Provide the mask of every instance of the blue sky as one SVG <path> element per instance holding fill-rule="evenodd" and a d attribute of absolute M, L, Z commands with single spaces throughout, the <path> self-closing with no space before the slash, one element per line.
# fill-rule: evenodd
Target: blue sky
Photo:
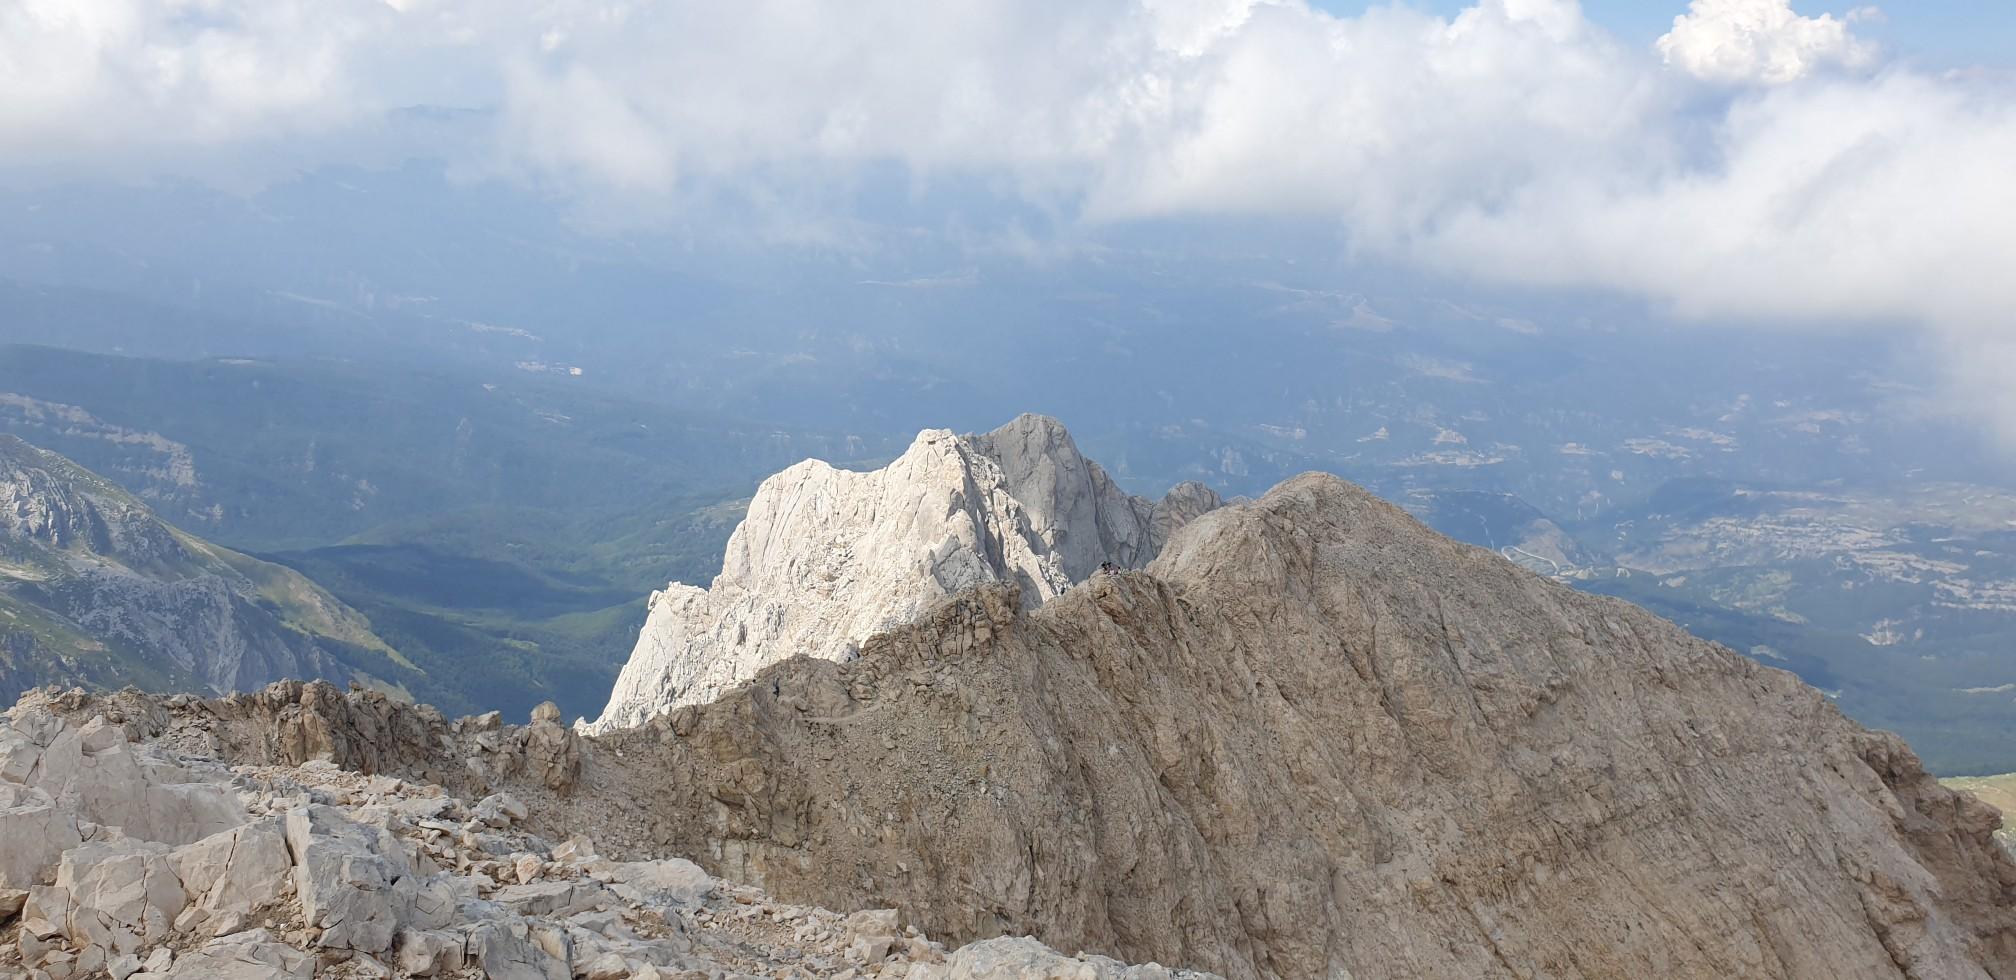
<path fill-rule="evenodd" d="M 1883 22 L 1862 24 L 1857 32 L 1881 43 L 1906 59 L 1930 66 L 2010 65 L 2016 52 L 2016 0 L 1917 0 L 1883 3 L 1795 0 L 1794 7 L 1802 15 L 1832 14 L 1838 18 L 1855 8 L 1874 6 L 1883 12 Z M 1685 10 L 1687 0 L 1582 0 L 1587 15 L 1626 40 L 1649 46 L 1656 38 L 1670 29 L 1674 18 Z M 1473 4 L 1464 0 L 1404 0 L 1401 5 L 1448 15 Z M 1358 0 L 1311 0 L 1313 6 L 1335 13 L 1354 14 L 1376 4 Z"/>

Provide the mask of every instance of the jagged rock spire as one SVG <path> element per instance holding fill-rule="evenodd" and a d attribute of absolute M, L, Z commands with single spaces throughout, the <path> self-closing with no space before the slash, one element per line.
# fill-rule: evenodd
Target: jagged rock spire
<path fill-rule="evenodd" d="M 1220 504 L 1215 492 L 1187 483 L 1159 504 L 1124 493 L 1098 465 L 1085 458 L 1059 421 L 1025 414 L 987 434 L 959 436 L 947 430 L 925 430 L 890 466 L 871 472 L 842 471 L 816 459 L 799 463 L 764 481 L 728 545 L 722 571 L 708 590 L 676 582 L 651 597 L 649 617 L 602 716 L 589 729 L 604 730 L 634 725 L 679 705 L 710 701 L 771 663 L 797 655 L 844 661 L 869 634 L 907 621 L 931 601 L 978 585 L 1005 581 L 1020 586 L 1025 605 L 1037 606 L 1097 572 L 1106 563 L 1138 569 L 1154 558 L 1173 528 Z"/>

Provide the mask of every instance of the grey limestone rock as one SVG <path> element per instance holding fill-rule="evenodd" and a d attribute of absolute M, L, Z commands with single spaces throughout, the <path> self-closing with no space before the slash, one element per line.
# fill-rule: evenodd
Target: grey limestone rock
<path fill-rule="evenodd" d="M 676 583 L 653 595 L 646 623 L 602 716 L 585 730 L 606 731 L 638 724 L 683 705 L 709 702 L 771 664 L 793 656 L 848 660 L 870 634 L 904 623 L 944 596 L 989 583 L 1013 583 L 1031 608 L 1057 596 L 1106 567 L 1140 568 L 1153 559 L 1169 532 L 1219 503 L 1202 485 L 1186 484 L 1161 505 L 1122 492 L 1104 470 L 1084 457 L 1063 427 L 1052 419 L 1026 414 L 987 434 L 961 436 L 942 429 L 922 432 L 903 455 L 883 469 L 865 473 L 840 470 L 813 459 L 766 479 L 727 546 L 723 570 L 708 590 Z"/>

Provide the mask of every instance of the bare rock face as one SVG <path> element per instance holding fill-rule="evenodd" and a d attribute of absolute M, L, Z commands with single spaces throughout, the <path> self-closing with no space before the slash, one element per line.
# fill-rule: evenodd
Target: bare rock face
<path fill-rule="evenodd" d="M 246 763 L 228 769 L 209 748 L 253 755 L 281 744 L 215 737 L 221 716 L 189 697 L 162 706 L 137 693 L 99 698 L 32 695 L 0 719 L 0 874 L 0 977 L 46 980 L 243 980 L 416 977 L 660 980 L 711 976 L 928 977 L 1033 976 L 1021 967 L 1052 969 L 1051 975 L 1140 980 L 1211 980 L 1197 975 L 1131 968 L 1099 958 L 1068 958 L 1029 939 L 966 952 L 929 940 L 891 908 L 841 912 L 774 902 L 760 890 L 711 877 L 688 860 L 612 861 L 581 835 L 556 844 L 526 830 L 526 805 L 505 794 L 473 803 L 437 785 L 347 771 L 320 758 L 296 764 Z M 224 830 L 182 843 L 186 829 L 87 793 L 47 792 L 38 784 L 99 763 L 117 771 L 130 800 L 146 800 L 164 788 L 199 789 L 219 804 Z M 22 834 L 14 818 L 23 810 L 54 813 L 68 835 Z M 445 751 L 459 738 L 505 734 L 499 726 L 455 725 L 430 744 Z M 291 705 L 318 716 L 340 715 L 346 699 L 324 697 Z M 70 718 L 97 707 L 141 723 L 136 737 L 98 712 L 79 725 Z M 532 725 L 561 731 L 555 711 L 540 710 Z M 398 764 L 426 750 L 409 745 L 380 759 Z M 79 743 L 81 763 L 60 747 Z"/>
<path fill-rule="evenodd" d="M 1028 414 L 988 434 L 959 436 L 945 430 L 925 430 L 901 457 L 880 471 L 851 473 L 811 459 L 765 480 L 729 543 L 722 571 L 708 590 L 676 583 L 653 595 L 646 624 L 601 717 L 586 730 L 605 731 L 636 725 L 681 705 L 709 702 L 777 660 L 800 655 L 830 660 L 851 659 L 868 635 L 907 621 L 935 600 L 987 583 L 1012 582 L 1031 608 L 1055 597 L 1108 564 L 1138 569 L 1154 557 L 1171 530 L 1218 505 L 1216 494 L 1188 483 L 1160 505 L 1122 493 L 1104 471 L 1081 454 L 1061 424 Z"/>
<path fill-rule="evenodd" d="M 1161 978 L 1163 963 L 1235 977 L 1964 978 L 2016 977 L 2016 865 L 1993 841 L 1996 811 L 1931 779 L 1901 740 L 1852 724 L 1819 692 L 1623 602 L 1581 594 L 1428 531 L 1404 513 L 1333 477 L 1307 476 L 1189 522 L 1143 570 L 1095 576 L 1036 606 L 1006 577 L 927 605 L 844 661 L 806 656 L 773 664 L 719 699 L 554 750 L 550 710 L 515 728 L 492 716 L 448 723 L 428 710 L 313 683 L 220 700 L 31 694 L 0 730 L 0 831 L 18 817 L 33 833 L 0 835 L 0 912 L 22 903 L 0 939 L 0 970 L 173 956 L 172 975 L 304 975 L 320 959 L 417 975 L 676 976 L 681 970 L 943 978 L 1027 976 Z M 38 781 L 42 756 L 74 736 L 81 752 L 138 759 L 141 778 L 223 779 L 221 759 L 245 809 L 240 822 L 188 843 L 129 843 Z M 180 903 L 168 941 L 150 947 L 164 912 Z M 560 790 L 547 775 L 572 756 L 573 780 Z M 85 866 L 113 857 L 100 886 Z"/>
<path fill-rule="evenodd" d="M 706 856 L 705 864 L 798 900 L 907 908 L 931 932 L 967 939 L 1030 933 L 1055 946 L 1212 970 L 1234 977 L 1619 977 L 1979 978 L 2016 976 L 2016 868 L 1992 840 L 1993 809 L 1937 785 L 1896 737 L 1859 728 L 1815 690 L 1622 602 L 1577 593 L 1425 529 L 1404 513 L 1335 478 L 1311 475 L 1287 482 L 1258 502 L 1215 510 L 1178 532 L 1145 572 L 1099 577 L 1032 610 L 1005 584 L 961 595 L 866 643 L 856 661 L 790 660 L 721 699 L 594 742 L 584 792 L 637 804 L 609 821 L 650 827 L 648 847 Z"/>
<path fill-rule="evenodd" d="M 553 702 L 547 701 L 535 708 L 530 726 L 523 730 L 522 756 L 523 768 L 549 790 L 564 793 L 570 790 L 578 777 L 581 765 L 580 736 L 560 723 L 561 713 Z"/>

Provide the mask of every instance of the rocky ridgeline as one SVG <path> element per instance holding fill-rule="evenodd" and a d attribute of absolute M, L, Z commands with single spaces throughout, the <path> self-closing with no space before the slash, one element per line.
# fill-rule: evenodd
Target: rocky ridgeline
<path fill-rule="evenodd" d="M 708 700 L 647 713 L 645 723 L 586 736 L 546 706 L 522 727 L 491 716 L 456 720 L 367 691 L 292 682 L 222 699 L 31 692 L 0 731 L 0 863 L 21 954 L 50 975 L 111 968 L 241 976 L 412 973 L 541 977 L 670 973 L 837 976 L 1146 978 L 1165 971 L 1055 953 L 1041 945 L 1211 970 L 1236 980 L 1409 977 L 1976 980 L 2016 976 L 2016 863 L 1995 843 L 1996 810 L 1938 785 L 1900 739 L 1853 724 L 1819 691 L 1623 602 L 1579 593 L 1435 533 L 1366 491 L 1320 473 L 1290 479 L 1261 498 L 1174 519 L 1165 539 L 1105 535 L 1152 512 L 1068 508 L 1072 455 L 1005 449 L 997 434 L 940 447 L 937 490 L 872 498 L 793 497 L 810 530 L 970 513 L 976 459 L 1023 488 L 987 507 L 1052 515 L 989 526 L 1037 529 L 1050 558 L 985 568 L 1063 571 L 1033 602 L 1025 575 L 938 576 L 1007 541 L 954 519 L 938 564 L 898 547 L 807 566 L 811 553 L 758 541 L 756 514 L 736 533 L 785 591 L 738 598 L 774 627 L 778 596 L 833 602 L 869 583 L 932 582 L 849 655 L 839 619 L 805 619 L 804 646 Z M 1141 569 L 1074 579 L 1072 569 L 1129 539 Z M 1012 445 L 1057 447 L 1046 425 L 1029 425 Z M 901 909 L 849 918 L 816 909 Z"/>
<path fill-rule="evenodd" d="M 1854 725 L 1819 691 L 1623 602 L 1579 593 L 1434 533 L 1397 508 L 1337 478 L 1313 473 L 1191 521 L 1144 570 L 1097 576 L 1032 609 L 1006 582 L 964 592 L 863 643 L 857 660 L 787 660 L 719 698 L 589 742 L 581 789 L 538 819 L 596 820 L 614 844 L 685 856 L 795 902 L 903 907 L 930 934 L 956 938 L 1029 933 L 1055 946 L 1211 970 L 1230 977 L 1977 978 L 2016 976 L 2016 867 L 1993 841 L 1994 810 L 1939 786 L 1898 738 Z"/>
<path fill-rule="evenodd" d="M 1012 977 L 1157 980 L 1193 975 L 1057 953 L 1030 939 L 995 939 L 948 952 L 889 909 L 842 913 L 773 901 L 757 889 L 712 878 L 688 860 L 612 860 L 579 835 L 556 843 L 525 831 L 528 808 L 508 793 L 465 799 L 437 784 L 343 768 L 428 767 L 448 745 L 475 747 L 461 778 L 484 780 L 476 770 L 515 756 L 500 772 L 565 791 L 574 739 L 549 706 L 531 726 L 511 730 L 488 717 L 435 727 L 429 712 L 319 685 L 278 685 L 258 694 L 217 701 L 31 692 L 0 723 L 0 976 L 61 980 L 257 980 L 317 977 L 486 977 L 504 980 L 809 977 L 975 980 Z M 228 764 L 206 748 L 274 758 L 265 764 Z M 271 740 L 260 745 L 244 738 L 254 725 L 270 726 Z"/>
<path fill-rule="evenodd" d="M 1031 608 L 1063 593 L 1108 565 L 1139 569 L 1153 559 L 1173 532 L 1222 502 L 1202 484 L 1180 484 L 1158 503 L 1123 493 L 1101 467 L 1082 456 L 1067 431 L 1053 419 L 1026 414 L 989 433 L 961 436 L 946 430 L 924 430 L 901 457 L 879 471 L 853 473 L 810 459 L 764 480 L 727 547 L 722 571 L 707 590 L 675 582 L 651 597 L 647 621 L 600 718 L 583 730 L 605 732 L 641 724 L 682 705 L 706 703 L 753 677 L 763 667 L 794 656 L 846 661 L 870 635 L 909 621 L 934 602 L 967 589 L 994 583 L 1011 583 Z"/>

